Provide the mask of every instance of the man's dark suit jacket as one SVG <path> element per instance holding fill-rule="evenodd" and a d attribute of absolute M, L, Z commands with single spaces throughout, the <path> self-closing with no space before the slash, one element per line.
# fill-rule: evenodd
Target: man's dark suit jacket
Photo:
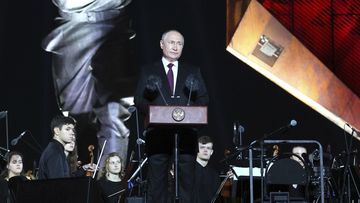
<path fill-rule="evenodd" d="M 63 178 L 70 177 L 70 172 L 67 160 L 66 161 L 66 156 L 64 152 L 64 148 L 62 144 L 53 138 L 51 142 L 50 142 L 42 153 L 41 158 L 40 156 L 39 167 L 38 178 L 40 179 L 44 179 Z"/>
<path fill-rule="evenodd" d="M 148 113 L 148 109 L 149 105 L 172 105 L 187 106 L 189 95 L 189 89 L 185 87 L 185 82 L 189 75 L 194 76 L 198 82 L 198 86 L 197 91 L 192 92 L 190 103 L 190 106 L 198 106 L 207 105 L 209 100 L 205 84 L 201 75 L 199 68 L 179 62 L 178 65 L 178 72 L 175 90 L 175 94 L 172 95 L 161 59 L 160 61 L 142 67 L 135 97 L 135 103 L 140 113 L 145 117 Z M 171 153 L 173 146 L 173 139 L 174 129 L 158 128 L 149 130 L 146 135 L 146 146 L 148 155 L 159 153 Z M 179 143 L 180 153 L 195 153 L 197 142 L 196 132 L 192 129 L 181 129 Z M 146 88 L 149 76 L 158 76 L 161 80 L 161 92 L 166 100 L 166 104 L 158 91 L 150 91 Z"/>

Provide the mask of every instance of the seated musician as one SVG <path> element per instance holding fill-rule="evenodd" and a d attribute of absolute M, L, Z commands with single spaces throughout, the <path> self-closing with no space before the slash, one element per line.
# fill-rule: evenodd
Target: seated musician
<path fill-rule="evenodd" d="M 104 162 L 104 166 L 99 173 L 99 177 L 97 182 L 100 189 L 101 196 L 105 203 L 121 203 L 125 202 L 126 181 L 123 177 L 124 177 L 124 170 L 122 164 L 123 163 L 119 154 L 115 152 L 109 154 L 106 158 Z"/>
<path fill-rule="evenodd" d="M 81 166 L 81 162 L 78 161 L 78 155 L 76 143 L 75 141 L 71 141 L 71 142 L 65 144 L 64 147 L 64 151 L 67 158 L 67 161 L 68 163 L 71 176 L 76 177 L 84 176 L 88 174 L 87 172 L 93 173 L 96 166 L 94 163 L 89 163 Z"/>
<path fill-rule="evenodd" d="M 292 149 L 292 154 L 296 154 L 290 157 L 292 159 L 296 161 L 305 169 L 306 167 L 306 163 L 303 157 L 307 154 L 307 151 L 305 147 L 301 146 L 294 146 Z M 298 185 L 296 184 L 291 184 L 293 185 L 289 186 L 289 195 L 292 197 L 305 197 L 305 186 Z M 298 156 L 295 156 L 296 155 Z"/>
<path fill-rule="evenodd" d="M 269 165 L 266 172 L 265 182 L 267 186 L 267 193 L 265 198 L 268 198 L 271 192 L 288 192 L 290 200 L 298 200 L 303 201 L 308 199 L 308 182 L 309 184 L 308 175 L 308 169 L 305 161 L 303 157 L 306 153 L 306 149 L 302 146 L 293 146 L 291 153 L 285 153 L 281 155 L 277 155 L 273 161 Z M 286 168 L 286 173 L 283 172 L 284 168 Z"/>
<path fill-rule="evenodd" d="M 196 159 L 195 173 L 195 177 L 194 194 L 195 195 L 194 200 L 195 203 L 210 203 L 214 197 L 220 184 L 219 173 L 214 169 L 210 167 L 208 163 L 213 152 L 213 143 L 210 137 L 206 136 L 202 136 L 198 138 L 198 151 Z"/>
<path fill-rule="evenodd" d="M 15 202 L 14 195 L 9 189 L 11 186 L 9 185 L 12 181 L 15 185 L 17 180 L 18 181 L 27 180 L 27 179 L 23 174 L 23 156 L 19 152 L 13 151 L 11 152 L 10 152 L 6 158 L 7 163 L 6 167 L 2 172 L 0 176 L 0 202 Z"/>

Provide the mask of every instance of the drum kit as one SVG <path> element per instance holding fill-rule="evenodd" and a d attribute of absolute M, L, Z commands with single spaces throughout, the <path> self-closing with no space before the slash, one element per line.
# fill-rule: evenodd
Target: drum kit
<path fill-rule="evenodd" d="M 304 202 L 310 202 L 314 203 L 321 202 L 360 202 L 360 196 L 359 190 L 360 186 L 360 166 L 357 161 L 357 150 L 348 150 L 337 155 L 332 154 L 329 145 L 324 152 L 320 153 L 319 149 L 315 149 L 310 154 L 304 153 L 299 155 L 292 153 L 281 153 L 277 144 L 273 144 L 269 147 L 270 143 L 266 144 L 262 148 L 263 152 L 253 158 L 255 162 L 259 160 L 263 163 L 264 170 L 264 174 L 262 178 L 264 183 L 262 188 L 263 198 L 269 198 L 271 189 L 275 184 L 282 185 L 275 190 L 281 192 L 289 192 L 290 201 L 291 203 L 291 186 L 295 186 L 299 184 L 304 186 L 305 190 L 303 196 Z M 232 155 L 228 156 L 234 161 L 227 161 L 232 167 L 239 168 L 236 163 L 241 163 L 243 168 L 245 162 L 240 162 L 249 158 L 238 140 L 243 140 L 235 137 L 240 133 L 234 134 L 234 141 L 237 151 L 234 153 L 236 158 L 234 160 Z M 286 141 L 281 143 L 281 148 L 288 149 L 299 145 Z M 322 158 L 323 166 L 320 167 L 320 157 L 322 153 Z M 321 184 L 321 168 L 323 171 L 322 175 L 323 179 L 323 184 Z M 235 123 L 234 131 L 240 129 Z M 295 162 L 298 162 L 298 167 L 295 166 Z M 253 148 L 255 152 L 260 149 Z M 267 152 L 273 149 L 273 153 Z M 301 160 L 301 163 L 295 160 Z M 304 173 L 300 172 L 302 168 Z M 300 176 L 295 180 L 297 175 Z M 284 187 L 285 184 L 289 186 Z M 250 147 L 244 147 L 247 149 Z"/>

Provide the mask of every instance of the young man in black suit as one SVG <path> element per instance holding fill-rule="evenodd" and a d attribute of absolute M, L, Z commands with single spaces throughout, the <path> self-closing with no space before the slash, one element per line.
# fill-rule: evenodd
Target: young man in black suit
<path fill-rule="evenodd" d="M 211 138 L 207 136 L 202 136 L 198 138 L 198 151 L 196 159 L 195 173 L 194 194 L 194 203 L 210 203 L 214 197 L 220 184 L 219 173 L 213 168 L 209 165 L 209 161 L 214 151 L 213 148 L 213 142 Z"/>
<path fill-rule="evenodd" d="M 51 128 L 53 135 L 52 139 L 42 153 L 40 159 L 39 163 L 39 167 L 38 178 L 41 179 L 66 178 L 71 176 L 70 171 L 66 157 L 64 146 L 65 144 L 75 140 L 75 133 L 76 121 L 71 117 L 67 117 L 60 115 L 54 117 L 51 122 Z"/>
<path fill-rule="evenodd" d="M 163 52 L 163 56 L 161 60 L 143 67 L 135 96 L 135 103 L 139 110 L 143 116 L 147 116 L 149 105 L 177 105 L 182 106 L 207 105 L 208 101 L 208 95 L 199 68 L 178 61 L 182 53 L 184 42 L 184 38 L 182 34 L 175 30 L 171 30 L 164 33 L 160 41 L 160 46 Z M 148 128 L 146 136 L 146 150 L 149 162 L 147 175 L 148 181 L 147 199 L 148 203 L 163 203 L 167 201 L 167 178 L 172 152 L 174 148 L 174 136 L 175 130 L 172 128 Z M 192 203 L 192 193 L 194 177 L 195 156 L 197 144 L 196 129 L 182 128 L 184 129 L 176 129 L 179 135 L 179 192 L 180 202 Z"/>

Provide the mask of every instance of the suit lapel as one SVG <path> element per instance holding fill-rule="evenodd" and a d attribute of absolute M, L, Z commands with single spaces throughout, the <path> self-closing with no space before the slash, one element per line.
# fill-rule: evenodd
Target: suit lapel
<path fill-rule="evenodd" d="M 186 75 L 186 70 L 180 63 L 179 61 L 178 66 L 178 72 L 176 85 L 175 90 L 175 95 L 180 95 L 181 93 L 183 84 L 185 84 L 185 80 L 184 82 Z"/>

